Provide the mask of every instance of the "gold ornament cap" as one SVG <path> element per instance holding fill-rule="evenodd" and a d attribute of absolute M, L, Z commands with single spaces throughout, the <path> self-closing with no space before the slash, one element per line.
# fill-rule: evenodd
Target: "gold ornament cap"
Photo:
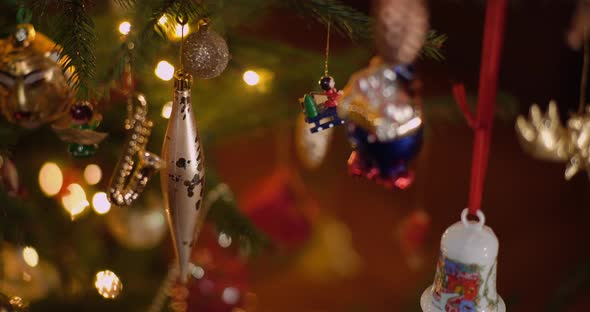
<path fill-rule="evenodd" d="M 190 73 L 186 72 L 183 70 L 179 70 L 175 72 L 174 77 L 174 81 L 175 91 L 190 91 L 192 83 L 192 76 Z"/>

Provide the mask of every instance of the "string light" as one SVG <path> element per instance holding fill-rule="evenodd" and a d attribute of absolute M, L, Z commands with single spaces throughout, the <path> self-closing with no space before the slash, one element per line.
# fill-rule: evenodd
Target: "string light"
<path fill-rule="evenodd" d="M 102 177 L 102 171 L 100 167 L 98 165 L 94 164 L 89 164 L 85 169 L 83 174 L 84 176 L 85 181 L 90 185 L 95 185 L 99 183 Z"/>
<path fill-rule="evenodd" d="M 159 18 L 158 23 L 160 25 L 165 25 L 168 20 L 167 16 L 165 15 L 163 15 Z"/>
<path fill-rule="evenodd" d="M 260 75 L 256 72 L 252 70 L 249 70 L 243 73 L 243 79 L 247 85 L 252 86 L 258 85 L 260 81 Z"/>
<path fill-rule="evenodd" d="M 58 165 L 52 162 L 47 162 L 42 166 L 40 170 L 38 179 L 39 183 L 41 189 L 44 194 L 50 197 L 58 194 L 62 187 L 63 183 L 63 175 Z"/>
<path fill-rule="evenodd" d="M 97 273 L 95 277 L 95 281 L 94 285 L 100 295 L 107 299 L 114 299 L 119 295 L 122 290 L 123 286 L 120 280 L 117 275 L 113 272 L 109 270 L 105 270 Z"/>
<path fill-rule="evenodd" d="M 172 101 L 169 101 L 163 105 L 161 113 L 161 116 L 166 119 L 169 119 L 171 115 L 172 109 Z"/>
<path fill-rule="evenodd" d="M 155 73 L 157 77 L 165 81 L 168 81 L 172 79 L 174 74 L 174 70 L 175 70 L 174 66 L 168 62 L 164 60 L 161 60 L 157 65 L 155 69 Z"/>
<path fill-rule="evenodd" d="M 96 213 L 101 215 L 104 214 L 108 213 L 110 211 L 111 205 L 109 201 L 108 202 L 107 194 L 104 192 L 98 192 L 94 194 L 92 201 L 93 208 Z"/>
<path fill-rule="evenodd" d="M 37 266 L 39 261 L 39 257 L 37 251 L 32 247 L 28 246 L 24 248 L 23 247 L 22 253 L 23 259 L 25 263 L 31 267 L 35 267 Z"/>
<path fill-rule="evenodd" d="M 89 205 L 84 189 L 78 184 L 75 183 L 68 185 L 67 189 L 69 192 L 68 194 L 62 197 L 62 203 L 66 211 L 70 213 L 72 220 L 85 211 L 85 210 Z"/>
<path fill-rule="evenodd" d="M 180 24 L 176 24 L 175 28 L 175 32 L 174 34 L 176 38 L 181 38 L 183 34 L 184 34 L 185 37 L 189 32 L 190 30 L 188 24 L 185 24 L 184 27 Z"/>
<path fill-rule="evenodd" d="M 131 24 L 127 21 L 122 21 L 124 22 L 120 23 L 118 28 L 119 32 L 123 35 L 128 35 L 131 29 Z"/>

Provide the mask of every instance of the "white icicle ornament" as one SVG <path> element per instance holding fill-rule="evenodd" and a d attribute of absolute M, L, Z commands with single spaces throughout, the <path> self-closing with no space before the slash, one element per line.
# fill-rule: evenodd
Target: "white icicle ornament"
<path fill-rule="evenodd" d="M 206 215 L 206 211 L 201 210 L 204 188 L 204 163 L 202 150 L 194 116 L 192 112 L 191 97 L 191 88 L 192 79 L 191 75 L 182 71 L 176 71 L 175 76 L 175 91 L 171 115 L 168 124 L 162 150 L 162 157 L 165 167 L 160 173 L 162 189 L 168 221 L 175 250 L 179 263 L 181 282 L 186 283 L 188 276 L 189 261 L 192 249 Z"/>

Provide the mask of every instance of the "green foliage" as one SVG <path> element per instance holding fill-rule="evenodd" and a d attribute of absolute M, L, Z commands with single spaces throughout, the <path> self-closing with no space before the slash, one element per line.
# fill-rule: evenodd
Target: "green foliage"
<path fill-rule="evenodd" d="M 440 61 L 444 60 L 444 56 L 441 50 L 445 43 L 447 39 L 447 34 L 440 34 L 435 30 L 430 30 L 427 35 L 426 41 L 423 47 L 421 52 L 421 56 L 424 57 Z"/>
<path fill-rule="evenodd" d="M 338 0 L 289 0 L 282 2 L 284 6 L 292 8 L 302 16 L 310 16 L 326 26 L 330 22 L 339 33 L 348 37 L 353 40 L 359 40 L 371 38 L 371 22 L 369 16 L 345 4 Z"/>
<path fill-rule="evenodd" d="M 69 78 L 69 82 L 77 92 L 78 99 L 88 99 L 95 73 L 96 59 L 94 52 L 97 38 L 94 22 L 90 16 L 88 11 L 89 1 L 81 0 L 46 0 L 42 1 L 29 1 L 28 3 L 30 8 L 37 17 L 44 20 L 51 28 L 50 36 L 63 48 L 61 56 L 63 63 L 63 68 L 64 72 L 74 72 Z M 47 13 L 49 9 L 51 13 Z"/>

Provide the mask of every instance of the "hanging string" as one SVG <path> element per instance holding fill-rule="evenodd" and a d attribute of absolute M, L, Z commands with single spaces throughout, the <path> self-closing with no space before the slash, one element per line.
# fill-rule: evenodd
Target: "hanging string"
<path fill-rule="evenodd" d="M 177 15 L 176 20 L 181 28 L 181 37 L 180 44 L 179 59 L 180 69 L 184 69 L 183 61 L 182 54 L 183 56 L 184 44 L 184 30 L 186 23 L 187 25 L 187 21 L 184 17 L 178 16 Z"/>
<path fill-rule="evenodd" d="M 325 58 L 325 62 L 324 77 L 330 76 L 329 75 L 329 58 L 330 42 L 331 22 L 331 17 L 329 17 L 327 27 L 327 36 L 326 43 Z"/>
<path fill-rule="evenodd" d="M 587 38 L 587 29 L 588 28 L 584 27 L 583 32 L 583 65 L 582 74 L 580 85 L 580 95 L 579 102 L 578 113 L 582 114 L 584 112 L 586 101 L 586 92 L 588 76 L 588 69 L 590 61 L 590 57 L 589 44 Z"/>
<path fill-rule="evenodd" d="M 476 215 L 481 206 L 485 176 L 488 162 L 491 139 L 491 135 L 497 90 L 498 72 L 504 31 L 507 0 L 488 0 L 487 3 L 481 66 L 480 72 L 479 91 L 476 117 L 470 112 L 464 86 L 460 84 L 453 86 L 453 93 L 457 102 L 469 124 L 474 131 L 474 137 L 470 192 L 468 209 L 470 214 Z"/>

